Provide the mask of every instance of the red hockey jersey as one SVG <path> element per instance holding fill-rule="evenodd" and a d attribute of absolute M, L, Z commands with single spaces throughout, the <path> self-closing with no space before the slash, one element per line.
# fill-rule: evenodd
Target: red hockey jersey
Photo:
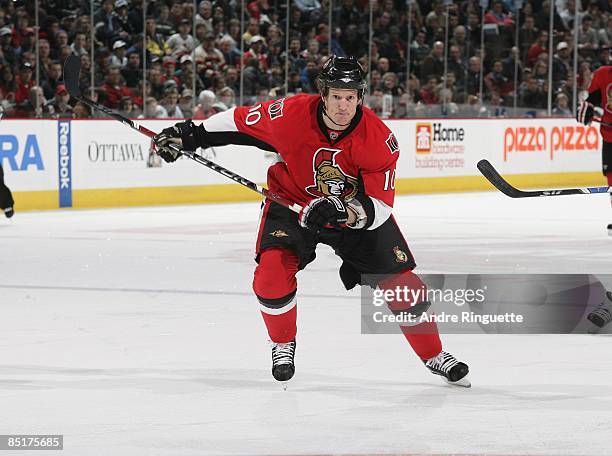
<path fill-rule="evenodd" d="M 280 155 L 282 161 L 270 167 L 268 174 L 268 189 L 302 205 L 313 198 L 334 195 L 349 199 L 355 195 L 358 189 L 359 176 L 361 176 L 365 193 L 374 200 L 377 217 L 388 218 L 394 199 L 396 162 L 399 155 L 399 145 L 393 134 L 381 120 L 368 108 L 359 108 L 351 126 L 341 132 L 330 132 L 323 123 L 321 99 L 319 95 L 298 95 L 288 98 L 262 103 L 249 107 L 238 107 L 214 116 L 202 123 L 207 132 L 239 132 L 266 144 Z M 385 220 L 377 220 L 376 227 Z"/>
<path fill-rule="evenodd" d="M 612 66 L 607 65 L 599 68 L 594 72 L 592 80 L 588 89 L 590 100 L 593 94 L 598 99 L 597 93 L 599 93 L 601 101 L 600 105 L 603 109 L 604 113 L 602 117 L 602 121 L 612 125 Z M 600 131 L 605 142 L 612 142 L 612 127 L 601 124 Z"/>

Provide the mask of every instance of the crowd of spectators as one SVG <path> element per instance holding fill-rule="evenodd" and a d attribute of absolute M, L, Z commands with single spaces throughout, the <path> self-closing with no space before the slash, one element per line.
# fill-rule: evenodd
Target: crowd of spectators
<path fill-rule="evenodd" d="M 81 57 L 80 89 L 95 100 L 130 117 L 202 119 L 233 106 L 303 92 L 316 94 L 316 74 L 329 53 L 356 56 L 369 70 L 369 87 L 366 103 L 382 117 L 481 116 L 540 115 L 547 110 L 550 92 L 554 115 L 572 115 L 574 83 L 579 94 L 587 88 L 593 71 L 608 62 L 612 37 L 612 0 L 583 0 L 581 11 L 576 11 L 576 0 L 554 0 L 553 45 L 550 49 L 550 1 L 526 0 L 518 12 L 512 0 L 492 0 L 482 13 L 479 0 L 457 0 L 447 7 L 442 0 L 413 0 L 409 15 L 405 0 L 332 0 L 332 30 L 328 25 L 330 0 L 292 0 L 287 13 L 287 2 L 278 0 L 251 0 L 244 3 L 233 0 L 95 0 L 90 11 L 90 0 L 50 0 L 38 3 L 39 28 L 35 23 L 34 1 L 0 0 L 0 110 L 9 117 L 87 117 L 96 116 L 82 103 L 73 104 L 63 83 L 62 63 L 70 53 Z M 578 72 L 574 72 L 574 27 L 578 19 Z M 373 20 L 369 29 L 370 4 Z"/>

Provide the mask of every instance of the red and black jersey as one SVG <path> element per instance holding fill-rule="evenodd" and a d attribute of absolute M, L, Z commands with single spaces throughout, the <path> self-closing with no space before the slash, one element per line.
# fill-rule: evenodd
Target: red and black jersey
<path fill-rule="evenodd" d="M 235 144 L 250 144 L 279 154 L 282 161 L 271 166 L 268 172 L 268 189 L 302 205 L 313 198 L 335 195 L 350 200 L 361 189 L 373 202 L 376 218 L 367 225 L 373 230 L 389 217 L 394 200 L 395 167 L 399 154 L 398 142 L 387 126 L 369 108 L 359 107 L 348 129 L 338 132 L 328 129 L 323 122 L 323 106 L 319 95 L 298 95 L 288 98 L 262 103 L 249 107 L 238 107 L 218 114 L 203 122 L 203 130 L 198 136 L 205 135 L 207 143 L 214 145 Z"/>
<path fill-rule="evenodd" d="M 604 112 L 602 119 L 604 123 L 612 124 L 612 66 L 608 65 L 598 68 L 594 73 L 588 90 L 589 94 L 587 101 L 602 108 Z M 612 142 L 612 127 L 602 124 L 600 128 L 601 133 L 605 142 Z"/>

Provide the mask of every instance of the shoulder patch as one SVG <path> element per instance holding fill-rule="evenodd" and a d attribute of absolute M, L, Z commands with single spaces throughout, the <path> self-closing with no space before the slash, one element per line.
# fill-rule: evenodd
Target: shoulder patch
<path fill-rule="evenodd" d="M 270 118 L 270 120 L 274 120 L 275 119 L 283 116 L 283 111 L 285 98 L 283 98 L 271 103 L 268 107 L 268 114 Z"/>
<path fill-rule="evenodd" d="M 393 154 L 399 151 L 399 144 L 393 133 L 390 133 L 389 136 L 386 141 L 385 141 L 392 155 Z"/>

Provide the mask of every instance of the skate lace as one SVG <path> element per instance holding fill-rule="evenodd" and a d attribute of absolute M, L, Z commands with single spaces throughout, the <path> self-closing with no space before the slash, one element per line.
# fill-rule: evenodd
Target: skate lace
<path fill-rule="evenodd" d="M 597 308 L 592 311 L 592 314 L 596 315 L 603 319 L 604 323 L 609 323 L 612 319 L 612 292 L 607 291 L 606 295 L 608 302 L 603 302 L 599 304 Z"/>
<path fill-rule="evenodd" d="M 435 357 L 428 360 L 426 364 L 429 368 L 443 372 L 447 373 L 451 368 L 458 364 L 458 360 L 456 359 L 450 354 L 443 351 Z"/>
<path fill-rule="evenodd" d="M 272 343 L 272 359 L 274 365 L 287 364 L 293 363 L 293 359 L 295 347 L 295 342 L 292 342 L 286 343 Z"/>

